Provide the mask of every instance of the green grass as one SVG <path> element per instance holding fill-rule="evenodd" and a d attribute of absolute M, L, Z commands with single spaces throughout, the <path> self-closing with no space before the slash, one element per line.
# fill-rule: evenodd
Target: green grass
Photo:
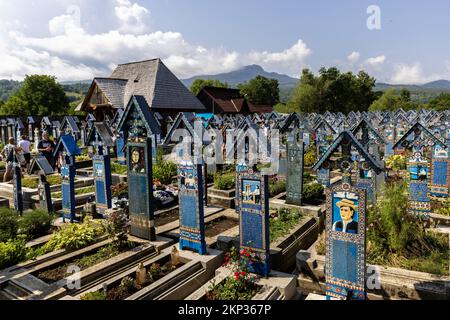
<path fill-rule="evenodd" d="M 95 192 L 95 186 L 90 186 L 88 187 L 87 187 L 75 189 L 75 195 L 80 195 Z M 56 192 L 51 194 L 53 199 L 58 199 L 62 198 L 62 193 L 60 192 Z"/>
<path fill-rule="evenodd" d="M 367 219 L 368 223 L 367 240 L 368 263 L 442 275 L 448 275 L 449 271 L 449 240 L 448 235 L 438 234 L 426 229 L 418 217 L 408 212 L 408 196 L 406 183 L 401 182 L 388 185 L 383 193 L 385 195 L 379 198 L 377 204 L 368 211 Z"/>
<path fill-rule="evenodd" d="M 291 230 L 299 223 L 303 216 L 300 212 L 283 208 L 284 209 L 278 209 L 275 214 L 270 219 L 270 224 L 269 228 L 270 232 L 270 241 L 271 243 L 275 241 L 284 236 L 288 235 Z"/>
<path fill-rule="evenodd" d="M 26 188 L 36 189 L 38 187 L 38 183 L 39 183 L 38 177 L 26 177 L 22 179 L 22 186 Z M 61 184 L 61 176 L 59 175 L 51 175 L 46 177 L 48 179 L 47 180 L 51 186 Z"/>
<path fill-rule="evenodd" d="M 111 173 L 114 174 L 120 174 L 122 175 L 127 174 L 127 166 L 125 165 L 121 165 L 117 163 L 113 162 L 111 162 Z"/>

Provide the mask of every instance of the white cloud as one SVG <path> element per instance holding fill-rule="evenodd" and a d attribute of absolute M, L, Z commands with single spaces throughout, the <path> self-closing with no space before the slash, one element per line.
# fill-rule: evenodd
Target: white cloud
<path fill-rule="evenodd" d="M 354 51 L 349 55 L 347 56 L 347 60 L 352 63 L 356 63 L 360 58 L 360 54 L 361 53 Z"/>
<path fill-rule="evenodd" d="M 298 75 L 299 70 L 305 66 L 305 61 L 311 54 L 311 49 L 300 39 L 289 48 L 274 52 L 264 51 L 238 52 L 221 47 L 212 48 L 190 43 L 178 32 L 148 31 L 148 24 L 146 19 L 150 14 L 149 10 L 127 0 L 114 0 L 114 11 L 120 23 L 120 27 L 96 33 L 88 30 L 81 26 L 80 9 L 75 6 L 70 6 L 65 13 L 48 19 L 48 35 L 32 36 L 22 30 L 11 28 L 3 35 L 0 44 L 0 56 L 7 58 L 0 60 L 0 78 L 22 79 L 25 74 L 35 73 L 42 74 L 53 74 L 61 80 L 72 80 L 87 79 L 97 76 L 108 76 L 116 64 L 160 57 L 178 77 L 184 78 L 200 74 L 212 74 L 231 71 L 249 64 L 261 64 L 266 70 Z"/>
<path fill-rule="evenodd" d="M 293 74 L 298 75 L 301 67 L 304 63 L 306 58 L 311 55 L 312 51 L 300 38 L 295 45 L 281 52 L 252 52 L 245 58 L 248 59 L 248 63 L 254 63 L 259 64 L 267 68 L 275 68 L 281 72 L 284 72 L 293 75 Z"/>
<path fill-rule="evenodd" d="M 380 55 L 380 56 L 368 58 L 366 61 L 366 64 L 372 67 L 377 67 L 383 64 L 386 60 L 386 56 L 382 55 Z"/>
<path fill-rule="evenodd" d="M 117 17 L 121 22 L 121 26 L 120 31 L 125 33 L 138 34 L 145 33 L 148 29 L 147 20 L 150 15 L 150 11 L 144 7 L 141 6 L 136 3 L 132 3 L 128 0 L 116 0 L 117 5 L 114 9 Z"/>
<path fill-rule="evenodd" d="M 51 35 L 59 35 L 77 33 L 81 33 L 84 31 L 81 27 L 81 17 L 80 8 L 77 6 L 69 6 L 67 10 L 67 14 L 65 14 L 52 18 L 49 22 L 49 31 Z"/>
<path fill-rule="evenodd" d="M 395 84 L 421 84 L 437 80 L 444 78 L 447 78 L 446 75 L 433 74 L 431 75 L 425 75 L 423 71 L 422 65 L 417 62 L 409 65 L 407 64 L 399 64 L 394 66 L 394 70 L 393 74 L 391 78 L 391 82 Z M 447 74 L 448 77 L 448 71 Z"/>

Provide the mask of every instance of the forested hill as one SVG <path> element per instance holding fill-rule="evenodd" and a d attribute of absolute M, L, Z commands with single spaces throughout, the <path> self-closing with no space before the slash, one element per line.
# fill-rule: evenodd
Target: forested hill
<path fill-rule="evenodd" d="M 63 82 L 61 83 L 68 98 L 70 102 L 80 100 L 86 95 L 89 88 L 91 82 L 83 81 L 78 82 L 74 81 L 72 82 Z M 9 96 L 13 94 L 18 90 L 22 83 L 23 82 L 11 80 L 0 80 L 0 101 L 6 101 L 9 97 Z"/>

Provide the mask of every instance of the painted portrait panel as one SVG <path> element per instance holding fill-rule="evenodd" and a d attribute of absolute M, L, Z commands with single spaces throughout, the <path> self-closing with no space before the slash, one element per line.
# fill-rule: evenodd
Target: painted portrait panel
<path fill-rule="evenodd" d="M 96 163 L 95 166 L 95 175 L 96 177 L 100 177 L 100 178 L 104 176 L 104 171 L 103 164 L 101 163 Z"/>
<path fill-rule="evenodd" d="M 195 179 L 194 168 L 192 167 L 184 167 L 179 170 L 180 180 L 180 187 L 184 187 L 187 189 L 195 189 Z"/>
<path fill-rule="evenodd" d="M 243 180 L 242 183 L 242 193 L 241 195 L 242 203 L 246 204 L 255 205 L 261 205 L 261 181 L 251 180 Z"/>
<path fill-rule="evenodd" d="M 133 147 L 131 150 L 130 159 L 131 157 L 131 164 L 130 162 L 131 167 L 131 171 L 135 173 L 145 173 L 145 157 L 144 148 L 142 147 Z"/>
<path fill-rule="evenodd" d="M 358 234 L 358 230 L 359 212 L 358 207 L 359 201 L 359 197 L 357 194 L 349 192 L 337 192 L 333 194 L 332 209 L 332 223 L 333 221 L 332 230 L 334 231 L 347 233 L 352 234 Z"/>
<path fill-rule="evenodd" d="M 411 180 L 415 180 L 426 181 L 428 177 L 428 165 L 425 163 L 419 163 L 415 164 L 410 164 L 409 168 L 410 178 Z"/>

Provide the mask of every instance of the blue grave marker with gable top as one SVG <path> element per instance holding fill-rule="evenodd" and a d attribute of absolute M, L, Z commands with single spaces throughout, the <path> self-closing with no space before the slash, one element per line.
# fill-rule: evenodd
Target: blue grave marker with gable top
<path fill-rule="evenodd" d="M 124 150 L 125 143 L 124 138 L 122 133 L 119 133 L 119 134 L 116 139 L 116 146 L 117 160 L 119 164 L 124 165 L 126 164 L 126 160 Z"/>
<path fill-rule="evenodd" d="M 435 154 L 432 160 L 431 168 L 430 191 L 430 196 L 434 199 L 443 201 L 449 197 L 450 183 L 450 162 L 448 154 L 448 151 L 441 148 L 441 149 L 435 151 Z"/>
<path fill-rule="evenodd" d="M 154 217 L 153 198 L 152 155 L 152 138 L 156 129 L 151 126 L 154 121 L 154 116 L 150 113 L 150 109 L 143 96 L 132 96 L 116 130 L 124 134 L 128 172 L 129 202 L 129 211 L 131 226 L 131 234 L 138 237 L 152 241 L 156 241 L 156 234 Z"/>
<path fill-rule="evenodd" d="M 61 185 L 62 197 L 62 212 L 63 222 L 68 218 L 72 224 L 76 220 L 75 211 L 75 177 L 76 173 L 75 156 L 80 155 L 81 151 L 78 147 L 74 138 L 70 133 L 65 135 L 61 135 L 56 146 L 53 157 L 58 158 L 58 154 L 62 152 L 62 160 L 61 173 L 62 181 Z"/>
<path fill-rule="evenodd" d="M 268 176 L 257 173 L 250 169 L 246 171 L 240 171 L 238 175 L 238 187 L 236 192 L 239 196 L 238 201 L 240 220 L 240 250 L 244 249 L 253 252 L 254 256 L 249 263 L 249 267 L 251 271 L 266 277 L 269 275 L 271 267 L 270 260 L 269 218 L 269 203 Z"/>
<path fill-rule="evenodd" d="M 337 149 L 341 148 L 342 159 L 337 163 L 342 175 L 342 182 L 326 189 L 326 264 L 326 289 L 327 299 L 366 300 L 366 233 L 366 190 L 352 185 L 352 170 L 356 169 L 352 162 L 352 147 L 357 151 L 360 157 L 365 159 L 370 169 L 379 175 L 383 170 L 383 166 L 373 157 L 369 153 L 350 131 L 344 131 L 339 135 L 326 152 L 313 167 L 314 171 L 322 168 L 324 164 L 328 165 L 330 158 Z"/>
<path fill-rule="evenodd" d="M 178 167 L 179 204 L 180 208 L 179 212 L 180 216 L 180 234 L 179 243 L 180 249 L 189 248 L 195 250 L 202 255 L 206 253 L 205 229 L 204 220 L 203 191 L 203 172 L 201 164 L 195 164 L 192 162 L 183 162 Z"/>
<path fill-rule="evenodd" d="M 94 147 L 96 155 L 93 158 L 94 180 L 96 196 L 96 205 L 99 212 L 103 214 L 105 210 L 112 208 L 112 199 L 111 186 L 112 182 L 111 171 L 111 164 L 109 152 L 109 148 L 114 146 L 114 143 L 112 139 L 112 133 L 109 128 L 105 123 L 94 123 L 87 142 Z"/>
<path fill-rule="evenodd" d="M 302 204 L 303 180 L 303 174 L 304 164 L 303 160 L 304 158 L 304 145 L 303 141 L 300 136 L 302 136 L 298 129 L 294 129 L 288 137 L 287 148 L 287 160 L 286 203 L 301 206 Z"/>
<path fill-rule="evenodd" d="M 409 211 L 414 214 L 420 217 L 425 219 L 429 218 L 429 214 L 431 213 L 431 200 L 428 195 L 428 180 L 430 172 L 429 162 L 425 159 L 423 159 L 420 153 L 416 153 L 415 157 L 410 159 L 407 164 L 407 168 L 409 175 Z"/>
<path fill-rule="evenodd" d="M 445 145 L 442 141 L 438 139 L 418 121 L 401 137 L 394 146 L 394 150 L 403 149 L 407 154 L 408 159 L 407 166 L 408 173 L 409 199 L 408 203 L 409 211 L 422 219 L 429 219 L 431 211 L 430 187 L 431 177 L 431 162 L 437 145 L 445 149 Z"/>
<path fill-rule="evenodd" d="M 38 170 L 39 179 L 38 190 L 40 205 L 41 208 L 47 212 L 54 212 L 51 196 L 51 192 L 50 185 L 46 179 L 46 175 L 52 174 L 54 171 L 52 167 L 48 161 L 44 156 L 39 156 L 34 158 L 30 167 L 30 174 Z"/>
<path fill-rule="evenodd" d="M 21 177 L 22 179 L 22 174 L 20 164 L 17 160 L 15 155 L 15 151 L 12 152 L 14 152 L 13 159 L 13 188 L 14 202 L 14 206 L 15 210 L 21 214 L 23 213 L 23 203 L 22 184 Z"/>

